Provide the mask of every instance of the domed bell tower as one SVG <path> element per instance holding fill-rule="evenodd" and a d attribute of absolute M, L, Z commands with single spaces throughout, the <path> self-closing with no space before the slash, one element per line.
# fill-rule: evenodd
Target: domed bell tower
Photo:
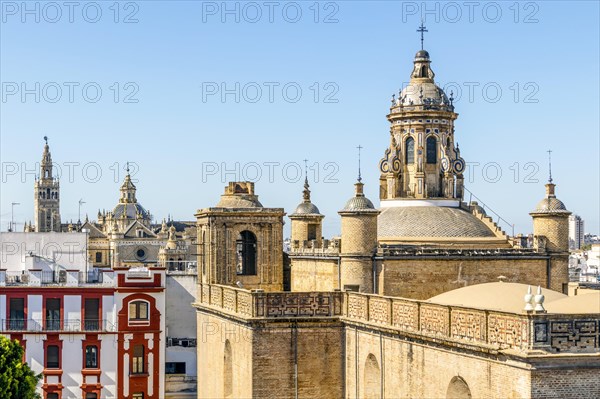
<path fill-rule="evenodd" d="M 463 195 L 463 172 L 466 164 L 461 157 L 459 147 L 454 141 L 454 122 L 458 116 L 454 111 L 452 94 L 449 99 L 442 89 L 435 84 L 429 53 L 422 49 L 416 53 L 409 84 L 396 95 L 392 96 L 390 112 L 386 117 L 390 123 L 390 144 L 380 162 L 380 200 L 441 198 L 450 199 L 461 199 Z"/>

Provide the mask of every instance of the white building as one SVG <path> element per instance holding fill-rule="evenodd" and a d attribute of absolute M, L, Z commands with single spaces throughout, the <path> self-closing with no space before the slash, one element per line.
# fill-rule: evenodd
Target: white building
<path fill-rule="evenodd" d="M 569 218 L 569 243 L 570 249 L 580 249 L 584 244 L 584 220 L 580 216 L 573 214 Z"/>
<path fill-rule="evenodd" d="M 116 398 L 133 399 L 164 398 L 165 318 L 165 268 L 113 269 L 89 269 L 85 258 L 87 237 L 85 233 L 0 233 L 0 333 L 10 339 L 17 339 L 25 349 L 25 360 L 36 373 L 43 374 L 38 390 L 44 399 L 65 399 L 69 398 L 102 399 Z"/>

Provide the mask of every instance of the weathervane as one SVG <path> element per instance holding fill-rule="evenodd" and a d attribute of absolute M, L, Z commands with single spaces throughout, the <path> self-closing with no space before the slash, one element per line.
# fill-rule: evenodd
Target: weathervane
<path fill-rule="evenodd" d="M 423 44 L 424 42 L 424 33 L 428 31 L 424 25 L 422 19 L 419 29 L 417 29 L 417 33 L 418 31 L 421 35 L 421 50 L 425 49 L 424 48 Z"/>
<path fill-rule="evenodd" d="M 126 166 L 126 170 L 128 175 L 129 175 L 130 171 L 129 163 L 127 160 Z"/>
<path fill-rule="evenodd" d="M 547 150 L 548 154 L 549 168 L 549 183 L 552 183 L 553 179 L 552 180 L 551 165 L 551 156 L 552 150 Z"/>
<path fill-rule="evenodd" d="M 361 149 L 364 148 L 360 145 L 357 147 L 356 147 L 358 150 L 358 180 L 359 184 L 362 180 L 361 173 Z"/>

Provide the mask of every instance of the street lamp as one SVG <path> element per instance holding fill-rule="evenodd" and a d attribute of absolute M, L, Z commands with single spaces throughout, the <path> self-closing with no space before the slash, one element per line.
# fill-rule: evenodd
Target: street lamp
<path fill-rule="evenodd" d="M 16 205 L 20 205 L 20 203 L 16 202 L 12 202 L 11 205 L 11 222 L 10 226 L 9 231 L 12 232 L 14 228 L 13 229 L 14 223 L 14 206 Z"/>

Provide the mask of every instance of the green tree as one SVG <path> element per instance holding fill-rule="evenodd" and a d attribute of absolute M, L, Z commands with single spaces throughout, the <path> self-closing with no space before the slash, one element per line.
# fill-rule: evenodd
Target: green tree
<path fill-rule="evenodd" d="M 13 399 L 37 399 L 41 397 L 35 392 L 38 381 L 42 378 L 41 374 L 36 375 L 30 368 L 27 363 L 22 362 L 24 350 L 17 340 L 12 341 L 3 336 L 0 336 L 0 398 Z"/>

